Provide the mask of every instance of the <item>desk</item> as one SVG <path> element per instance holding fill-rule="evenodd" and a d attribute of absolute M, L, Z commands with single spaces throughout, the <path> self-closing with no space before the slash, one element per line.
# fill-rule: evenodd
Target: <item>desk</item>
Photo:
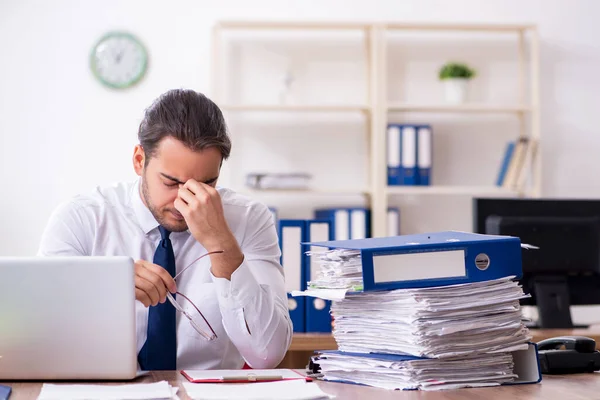
<path fill-rule="evenodd" d="M 563 376 L 545 376 L 541 384 L 521 385 L 472 389 L 463 389 L 435 392 L 407 391 L 390 391 L 349 384 L 333 383 L 317 381 L 317 383 L 326 393 L 335 395 L 338 400 L 369 399 L 376 398 L 380 400 L 397 399 L 412 400 L 460 400 L 484 398 L 493 400 L 508 399 L 530 400 L 543 399 L 547 400 L 586 399 L 597 398 L 600 391 L 600 373 Z M 162 380 L 168 380 L 173 386 L 177 385 L 181 388 L 178 393 L 181 400 L 190 400 L 181 384 L 186 379 L 176 372 L 170 371 L 168 372 L 155 372 L 150 375 L 136 379 L 134 383 L 149 383 Z M 9 400 L 35 400 L 41 389 L 42 382 L 26 382 L 12 383 L 1 382 L 13 387 L 13 393 Z"/>
<path fill-rule="evenodd" d="M 291 368 L 300 369 L 305 368 L 311 355 L 317 350 L 333 350 L 337 349 L 337 345 L 332 335 L 327 333 L 295 333 L 289 350 L 279 367 L 282 368 Z M 561 336 L 586 336 L 595 339 L 600 348 L 600 325 L 595 325 L 587 329 L 530 329 L 533 336 L 533 341 L 536 342 L 552 337 Z"/>

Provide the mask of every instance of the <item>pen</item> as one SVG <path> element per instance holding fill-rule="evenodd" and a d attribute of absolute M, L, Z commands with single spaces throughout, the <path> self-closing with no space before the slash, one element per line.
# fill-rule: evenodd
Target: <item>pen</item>
<path fill-rule="evenodd" d="M 281 380 L 284 378 L 280 375 L 258 375 L 250 374 L 246 376 L 226 376 L 222 377 L 223 382 L 224 381 L 235 381 L 246 380 L 251 382 L 262 381 L 270 381 Z"/>

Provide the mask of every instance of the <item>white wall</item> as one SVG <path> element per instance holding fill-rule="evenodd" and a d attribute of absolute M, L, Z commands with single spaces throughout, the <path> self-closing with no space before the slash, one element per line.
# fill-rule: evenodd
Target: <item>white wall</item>
<path fill-rule="evenodd" d="M 210 30 L 215 21 L 227 19 L 367 20 L 522 23 L 538 23 L 541 36 L 541 95 L 544 164 L 543 191 L 546 196 L 571 197 L 599 197 L 600 138 L 596 121 L 600 63 L 600 26 L 597 22 L 600 4 L 593 0 L 563 1 L 486 0 L 424 1 L 370 0 L 238 1 L 130 1 L 106 0 L 102 2 L 9 0 L 0 2 L 0 87 L 0 184 L 0 255 L 26 255 L 34 253 L 42 230 L 51 211 L 60 201 L 94 186 L 134 177 L 130 159 L 143 109 L 160 93 L 173 87 L 190 87 L 210 94 Z M 88 66 L 88 56 L 94 42 L 108 29 L 127 29 L 139 36 L 150 50 L 150 67 L 147 77 L 133 90 L 117 92 L 103 88 L 93 79 Z M 469 198 L 410 197 L 399 202 L 403 208 L 403 229 L 471 228 Z M 276 132 L 262 132 L 274 145 L 259 151 L 268 151 L 293 145 Z M 351 136 L 352 149 L 362 146 L 360 134 L 351 121 L 338 128 Z M 283 216 L 293 217 L 296 212 L 288 200 L 277 198 L 269 201 L 281 201 Z M 311 199 L 312 204 L 341 204 L 339 199 Z M 495 177 L 497 162 L 491 162 L 485 176 Z M 245 157 L 258 162 L 263 154 L 245 153 Z M 361 201 L 360 196 L 343 199 L 348 205 Z M 233 152 L 251 149 L 253 144 L 235 147 Z M 317 161 L 310 167 L 319 170 L 327 161 Z M 301 210 L 302 215 L 309 213 L 312 205 Z M 292 158 L 292 162 L 302 162 L 301 157 Z"/>

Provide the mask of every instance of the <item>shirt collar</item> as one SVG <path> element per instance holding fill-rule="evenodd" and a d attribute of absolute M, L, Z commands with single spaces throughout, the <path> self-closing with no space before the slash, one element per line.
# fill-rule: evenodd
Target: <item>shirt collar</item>
<path fill-rule="evenodd" d="M 136 183 L 133 187 L 133 193 L 131 194 L 132 202 L 132 206 L 137 219 L 143 231 L 146 235 L 150 233 L 153 229 L 158 228 L 158 223 L 148 208 L 142 200 L 140 190 L 141 178 L 138 178 Z"/>

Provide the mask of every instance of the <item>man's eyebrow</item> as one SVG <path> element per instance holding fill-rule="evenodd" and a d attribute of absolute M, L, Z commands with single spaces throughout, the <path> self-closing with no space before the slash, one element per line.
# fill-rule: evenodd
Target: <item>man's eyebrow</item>
<path fill-rule="evenodd" d="M 164 173 L 161 172 L 160 174 L 164 177 L 172 181 L 182 185 L 186 183 L 184 182 L 183 182 L 176 178 L 168 175 Z"/>
<path fill-rule="evenodd" d="M 209 184 L 213 183 L 218 179 L 218 175 L 217 177 L 212 178 L 205 181 L 203 183 L 208 185 Z"/>
<path fill-rule="evenodd" d="M 186 183 L 180 180 L 174 177 L 168 175 L 164 173 L 160 173 L 162 176 L 172 181 L 182 185 Z M 205 184 L 210 184 L 215 182 L 218 178 L 218 176 L 216 177 L 214 177 L 203 182 Z"/>

